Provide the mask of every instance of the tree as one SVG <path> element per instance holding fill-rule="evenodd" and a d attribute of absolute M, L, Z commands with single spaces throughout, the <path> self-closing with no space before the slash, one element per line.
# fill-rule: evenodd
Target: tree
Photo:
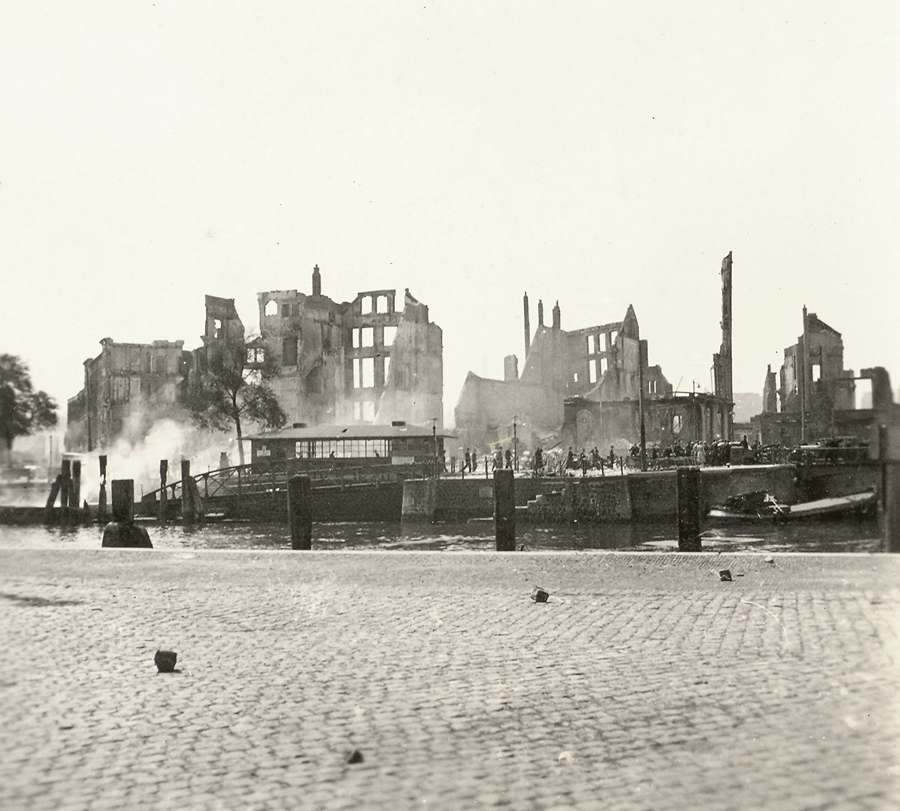
<path fill-rule="evenodd" d="M 233 426 L 236 434 L 240 464 L 245 464 L 242 442 L 244 420 L 249 420 L 268 429 L 283 427 L 287 419 L 274 391 L 266 383 L 277 374 L 277 368 L 257 341 L 225 340 L 213 342 L 206 347 L 207 369 L 193 385 L 188 394 L 187 404 L 196 425 L 202 429 L 227 431 Z"/>
<path fill-rule="evenodd" d="M 0 434 L 6 446 L 7 464 L 12 465 L 12 445 L 16 437 L 29 435 L 42 429 L 54 427 L 58 422 L 56 402 L 46 392 L 34 390 L 28 367 L 19 357 L 8 354 L 0 354 Z"/>

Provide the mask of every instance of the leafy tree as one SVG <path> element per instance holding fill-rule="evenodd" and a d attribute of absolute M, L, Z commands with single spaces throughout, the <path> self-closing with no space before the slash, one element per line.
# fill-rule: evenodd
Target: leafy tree
<path fill-rule="evenodd" d="M 55 426 L 58 422 L 56 402 L 45 392 L 34 390 L 28 367 L 19 357 L 8 354 L 0 354 L 0 436 L 5 442 L 8 465 L 12 463 L 12 444 L 16 437 L 29 435 L 37 431 Z"/>
<path fill-rule="evenodd" d="M 268 429 L 281 428 L 288 419 L 274 392 L 266 383 L 277 374 L 277 367 L 257 341 L 230 340 L 213 342 L 206 347 L 207 367 L 188 392 L 187 404 L 195 424 L 202 429 L 224 431 L 234 428 L 237 440 L 240 464 L 244 465 L 244 453 L 242 444 L 243 426 L 247 420 Z"/>

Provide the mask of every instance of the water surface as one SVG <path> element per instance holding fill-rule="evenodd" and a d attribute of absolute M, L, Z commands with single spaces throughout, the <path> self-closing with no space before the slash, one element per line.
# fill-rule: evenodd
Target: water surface
<path fill-rule="evenodd" d="M 424 551 L 493 550 L 495 546 L 493 524 L 489 521 L 475 521 L 461 524 L 321 523 L 313 526 L 313 550 L 420 550 Z M 880 526 L 876 520 L 779 525 L 769 524 L 710 528 L 703 533 L 703 549 L 719 551 L 876 552 L 881 550 Z M 605 549 L 612 550 L 668 550 L 677 548 L 677 526 L 668 524 L 619 524 L 559 526 L 536 526 L 521 523 L 517 528 L 517 545 L 529 551 Z M 290 533 L 286 527 L 243 523 L 220 523 L 187 530 L 178 525 L 163 527 L 145 523 L 155 547 L 161 549 L 290 549 Z M 0 526 L 0 547 L 95 549 L 101 546 L 101 527 L 63 529 L 38 526 Z"/>

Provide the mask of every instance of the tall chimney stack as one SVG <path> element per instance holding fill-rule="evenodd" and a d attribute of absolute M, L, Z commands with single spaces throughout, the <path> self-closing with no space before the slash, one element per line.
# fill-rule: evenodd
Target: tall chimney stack
<path fill-rule="evenodd" d="M 524 328 L 525 352 L 526 358 L 530 347 L 530 312 L 528 295 L 526 291 L 523 298 L 524 316 Z"/>
<path fill-rule="evenodd" d="M 321 278 L 320 271 L 317 264 L 314 268 L 312 276 L 312 296 L 321 296 Z"/>
<path fill-rule="evenodd" d="M 552 327 L 557 330 L 561 328 L 561 313 L 558 301 L 557 301 L 552 311 Z"/>
<path fill-rule="evenodd" d="M 538 305 L 538 326 L 543 328 L 544 324 L 544 315 L 543 304 L 542 300 L 539 300 Z"/>

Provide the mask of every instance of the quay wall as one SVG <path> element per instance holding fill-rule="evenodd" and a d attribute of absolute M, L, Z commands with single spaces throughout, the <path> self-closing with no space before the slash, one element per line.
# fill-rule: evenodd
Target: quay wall
<path fill-rule="evenodd" d="M 407 479 L 403 485 L 403 498 L 402 515 L 404 521 L 453 522 L 465 521 L 471 518 L 484 518 L 493 516 L 493 480 L 474 476 L 466 479 Z M 542 480 L 534 478 L 515 478 L 515 504 L 522 507 L 541 492 Z"/>
<path fill-rule="evenodd" d="M 672 471 L 633 472 L 625 476 L 589 477 L 519 478 L 515 479 L 517 512 L 522 520 L 544 523 L 629 521 L 650 523 L 675 520 L 677 515 L 676 472 Z M 848 466 L 844 468 L 805 469 L 790 465 L 703 468 L 701 472 L 701 496 L 703 512 L 738 493 L 765 490 L 786 503 L 864 490 L 877 485 L 878 468 L 874 466 Z M 493 512 L 493 479 L 473 479 L 407 480 L 404 485 L 403 519 L 436 522 L 490 517 Z"/>

